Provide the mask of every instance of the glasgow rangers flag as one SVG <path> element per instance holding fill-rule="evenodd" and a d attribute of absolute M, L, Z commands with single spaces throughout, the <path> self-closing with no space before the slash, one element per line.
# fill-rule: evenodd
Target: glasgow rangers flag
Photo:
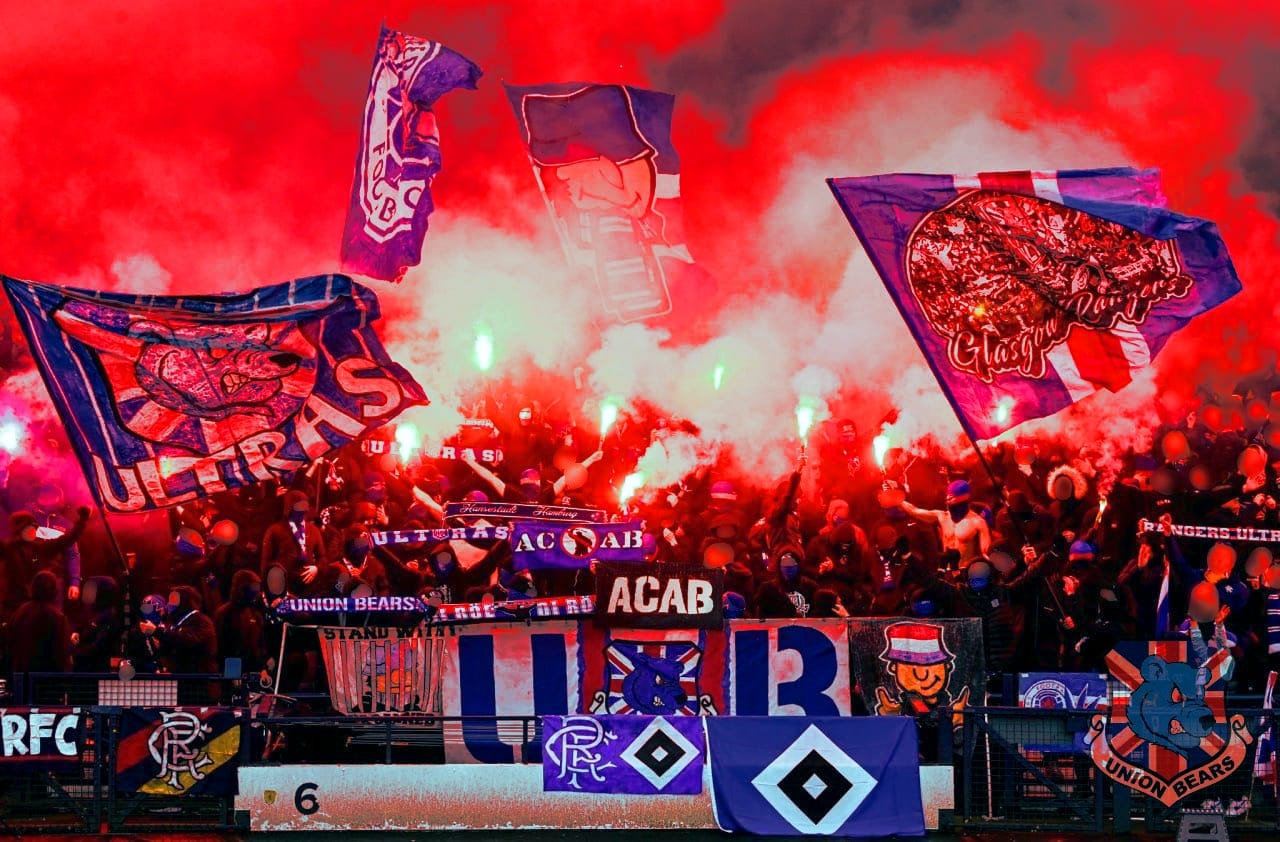
<path fill-rule="evenodd" d="M 1115 392 L 1129 382 L 1189 320 L 1230 298 L 1242 287 L 1215 224 L 1168 211 L 1156 171 L 1120 168 L 1082 171 L 988 173 L 971 176 L 898 174 L 828 180 L 834 193 L 968 433 L 974 439 L 990 438 L 1028 419 L 1050 415 L 1102 388 Z"/>
<path fill-rule="evenodd" d="M 394 419 L 403 408 L 428 401 L 410 374 L 390 359 L 372 328 L 380 313 L 374 293 L 341 274 L 306 278 L 238 294 L 172 297 L 127 295 L 47 285 L 0 276 L 36 362 L 95 495 L 110 512 L 132 512 L 180 504 L 216 492 L 289 475 L 334 448 Z"/>
<path fill-rule="evenodd" d="M 570 265 L 599 290 L 605 315 L 616 321 L 629 322 L 663 316 L 674 311 L 673 300 L 689 301 L 703 294 L 708 278 L 695 267 L 685 239 L 680 201 L 680 162 L 671 140 L 674 95 L 629 86 L 575 82 L 506 88 L 535 174 Z"/>
<path fill-rule="evenodd" d="M 474 89 L 482 71 L 468 59 L 438 43 L 383 28 L 380 34 L 363 117 L 360 145 L 342 246 L 342 266 L 346 270 L 385 280 L 400 281 L 407 267 L 420 263 L 422 244 L 433 207 L 429 186 L 441 167 L 440 142 L 433 104 L 445 94 L 459 87 Z"/>

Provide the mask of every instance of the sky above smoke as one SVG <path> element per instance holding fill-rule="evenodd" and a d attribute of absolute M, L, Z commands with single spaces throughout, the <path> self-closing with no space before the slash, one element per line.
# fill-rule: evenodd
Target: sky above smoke
<path fill-rule="evenodd" d="M 477 328 L 492 330 L 498 371 L 580 373 L 588 396 L 648 401 L 698 423 L 713 438 L 734 445 L 748 468 L 779 473 L 794 455 L 794 407 L 802 392 L 873 434 L 891 408 L 901 411 L 890 431 L 900 445 L 930 434 L 952 443 L 960 432 L 895 310 L 833 201 L 824 178 L 897 171 L 942 172 L 1133 165 L 1159 167 L 1173 209 L 1218 221 L 1246 290 L 1174 338 L 1151 377 L 1044 426 L 1085 440 L 1128 437 L 1154 420 L 1153 397 L 1209 385 L 1226 390 L 1272 346 L 1277 298 L 1271 291 L 1280 197 L 1280 15 L 1273 3 L 1191 4 L 1108 2 L 741 0 L 726 2 L 301 3 L 78 3 L 53 1 L 0 7 L 0 272 L 44 281 L 149 293 L 212 293 L 335 270 L 368 74 L 379 23 L 444 42 L 486 70 L 478 90 L 451 93 L 439 106 L 444 161 L 422 263 L 397 288 L 371 281 L 384 306 L 383 336 L 436 402 L 417 419 L 429 433 L 443 434 L 485 378 L 470 362 Z M 691 345 L 657 327 L 598 328 L 589 317 L 592 295 L 566 269 L 500 86 L 503 80 L 519 84 L 572 80 L 623 82 L 677 93 L 675 129 L 690 250 L 721 286 L 703 316 L 707 339 Z M 716 365 L 726 367 L 720 391 L 710 388 Z M 32 382 L 21 400 L 40 403 Z"/>

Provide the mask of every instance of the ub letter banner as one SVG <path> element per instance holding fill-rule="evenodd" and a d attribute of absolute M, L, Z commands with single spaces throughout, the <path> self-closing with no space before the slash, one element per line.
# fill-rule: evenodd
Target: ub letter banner
<path fill-rule="evenodd" d="M 856 619 L 850 623 L 850 647 L 856 684 L 861 687 L 868 710 L 876 715 L 928 716 L 938 707 L 948 707 L 954 710 L 983 703 L 985 688 L 981 620 L 974 618 L 940 620 L 894 619 Z"/>
<path fill-rule="evenodd" d="M 236 775 L 241 735 L 241 724 L 236 713 L 226 709 L 202 708 L 183 708 L 164 710 L 127 708 L 123 713 L 116 755 L 116 790 L 123 792 L 141 792 L 151 795 L 229 795 L 236 793 Z"/>
<path fill-rule="evenodd" d="M 40 770 L 57 770 L 75 766 L 80 760 L 84 745 L 84 716 L 79 708 L 53 707 L 36 708 L 0 708 L 0 740 L 2 744 L 0 755 L 0 775 L 19 772 L 26 774 Z"/>
<path fill-rule="evenodd" d="M 385 280 L 400 280 L 406 268 L 420 263 L 422 244 L 433 207 L 429 186 L 441 167 L 439 128 L 433 108 L 439 98 L 457 88 L 475 88 L 482 71 L 468 59 L 436 42 L 383 28 L 379 38 L 363 116 L 360 144 L 342 246 L 342 265 L 346 270 Z"/>
<path fill-rule="evenodd" d="M 596 620 L 602 625 L 613 627 L 648 628 L 692 628 L 719 629 L 723 623 L 723 571 L 694 566 L 601 562 L 596 569 Z"/>
<path fill-rule="evenodd" d="M 587 524 L 523 523 L 519 522 L 514 525 L 511 537 L 514 570 L 577 569 L 589 567 L 591 560 L 638 562 L 643 560 L 643 533 L 637 524 Z"/>
<path fill-rule="evenodd" d="M 1026 420 L 1050 415 L 1100 389 L 1119 390 L 1155 357 L 1174 332 L 1193 318 L 1235 295 L 1242 287 L 1215 224 L 1168 211 L 1156 172 L 1125 169 L 1079 171 L 984 173 L 973 176 L 899 174 L 829 180 L 830 186 L 971 438 L 987 439 Z"/>
<path fill-rule="evenodd" d="M 727 717 L 706 719 L 712 770 L 713 806 L 718 827 L 728 832 L 791 836 L 797 834 L 849 837 L 923 836 L 925 829 L 920 782 L 916 723 L 909 719 L 777 717 Z"/>
<path fill-rule="evenodd" d="M 702 283 L 685 241 L 680 204 L 680 163 L 670 139 L 674 97 L 670 94 L 626 86 L 585 83 L 566 83 L 506 88 L 540 188 L 571 266 L 599 290 L 605 314 L 626 323 L 672 313 L 677 287 Z"/>
<path fill-rule="evenodd" d="M 378 302 L 371 291 L 338 274 L 305 278 L 240 294 L 173 297 L 123 295 L 2 279 L 72 445 L 100 502 L 111 512 L 133 512 L 185 503 L 209 494 L 286 476 L 322 455 L 391 420 L 406 406 L 427 403 L 422 389 L 407 372 L 389 358 L 370 325 L 379 318 Z"/>
<path fill-rule="evenodd" d="M 703 723 L 696 717 L 580 716 L 548 716 L 543 718 L 543 755 L 544 791 L 656 795 L 696 795 L 701 793 L 705 751 Z"/>

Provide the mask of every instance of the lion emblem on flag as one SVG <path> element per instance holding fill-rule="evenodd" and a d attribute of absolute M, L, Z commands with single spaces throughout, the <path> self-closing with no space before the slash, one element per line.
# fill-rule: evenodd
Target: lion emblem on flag
<path fill-rule="evenodd" d="M 54 313 L 52 318 L 67 335 L 91 350 L 113 393 L 113 403 L 122 426 L 144 440 L 155 444 L 176 445 L 202 455 L 215 453 L 256 434 L 275 429 L 298 411 L 316 385 L 317 348 L 294 323 L 242 321 L 213 324 L 178 318 L 143 317 L 100 304 L 72 300 Z"/>
<path fill-rule="evenodd" d="M 1047 375 L 1049 352 L 1066 340 L 1073 329 L 1107 332 L 1143 324 L 1156 304 L 1188 295 L 1195 280 L 1186 273 L 1176 240 L 1158 240 L 1114 222 L 1041 198 L 987 190 L 972 190 L 919 220 L 906 245 L 906 273 L 913 293 L 933 331 L 946 341 L 950 365 L 987 382 L 1007 372 L 1038 379 Z"/>

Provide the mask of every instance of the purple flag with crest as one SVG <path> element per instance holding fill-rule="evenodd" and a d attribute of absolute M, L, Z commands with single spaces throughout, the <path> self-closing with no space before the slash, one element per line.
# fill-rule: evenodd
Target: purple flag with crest
<path fill-rule="evenodd" d="M 94 494 L 109 512 L 132 512 L 181 504 L 206 495 L 262 481 L 285 478 L 322 455 L 395 418 L 405 408 L 428 400 L 410 374 L 390 359 L 371 326 L 380 316 L 375 294 L 343 275 L 326 275 L 300 279 L 239 294 L 170 297 L 125 295 L 41 284 L 0 276 L 33 355 Z"/>
<path fill-rule="evenodd" d="M 543 753 L 544 791 L 615 794 L 666 795 L 696 795 L 701 793 L 705 760 L 705 736 L 702 717 L 556 715 L 543 717 Z"/>
<path fill-rule="evenodd" d="M 363 117 L 360 145 L 340 257 L 345 270 L 384 280 L 400 281 L 408 266 L 418 265 L 430 213 L 434 210 L 429 186 L 441 167 L 439 131 L 433 108 L 438 98 L 459 87 L 474 89 L 482 71 L 474 63 L 439 43 L 383 28 L 380 34 Z"/>
<path fill-rule="evenodd" d="M 1112 392 L 1124 387 L 1189 320 L 1225 301 L 1242 288 L 1216 225 L 1167 210 L 1157 171 L 1118 168 L 1106 170 L 982 173 L 973 176 L 897 174 L 829 180 L 829 185 L 970 437 L 988 439 L 1026 420 L 1050 415 L 1104 388 Z"/>

